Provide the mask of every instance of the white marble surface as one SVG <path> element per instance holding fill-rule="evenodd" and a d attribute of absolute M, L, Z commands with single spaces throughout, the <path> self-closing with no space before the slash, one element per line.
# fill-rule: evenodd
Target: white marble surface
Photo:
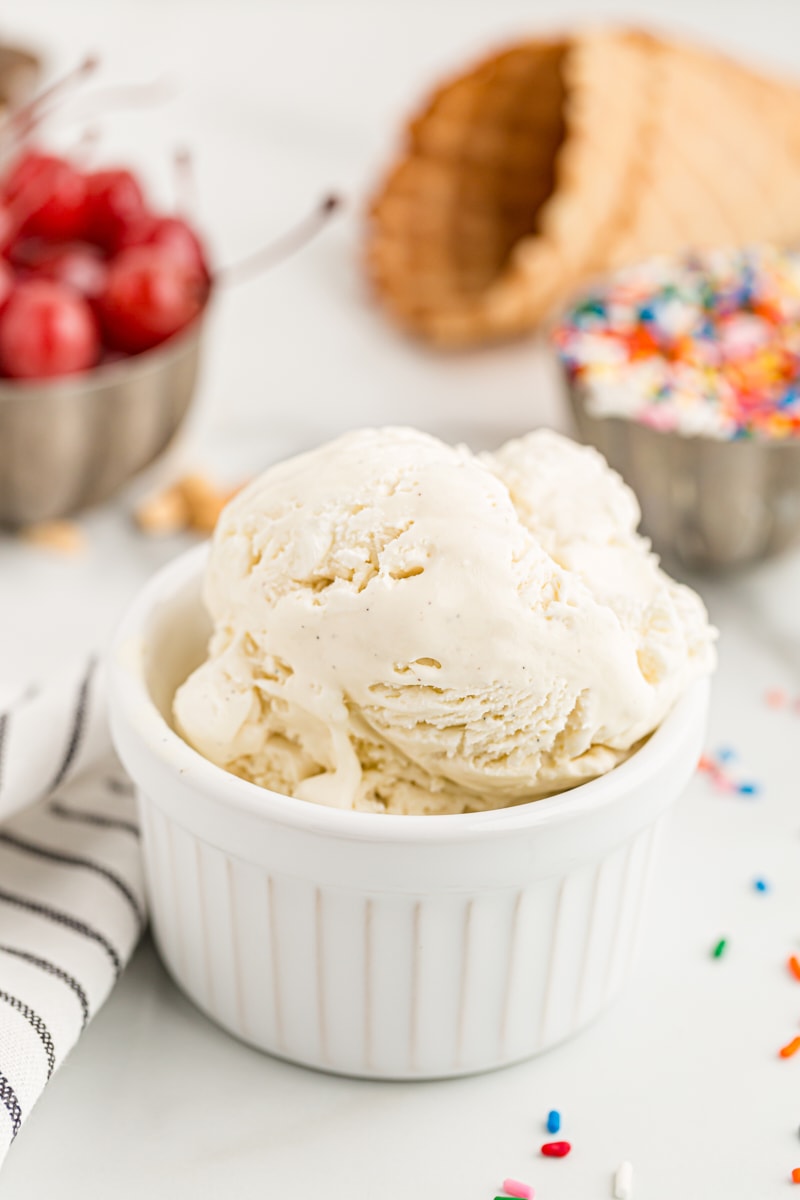
<path fill-rule="evenodd" d="M 800 1060 L 779 1061 L 776 1049 L 800 1030 L 800 988 L 785 972 L 785 957 L 800 946 L 800 819 L 795 770 L 800 714 L 767 710 L 762 698 L 767 686 L 800 693 L 800 558 L 788 559 L 725 583 L 701 584 L 723 634 L 709 745 L 732 744 L 764 793 L 755 801 L 716 793 L 699 778 L 681 803 L 671 832 L 640 969 L 620 1004 L 580 1038 L 528 1064 L 489 1076 L 429 1085 L 381 1085 L 320 1076 L 258 1055 L 218 1031 L 173 988 L 147 943 L 29 1121 L 8 1158 L 0 1188 L 4 1200 L 61 1200 L 300 1195 L 389 1200 L 488 1200 L 509 1173 L 536 1183 L 538 1200 L 592 1200 L 610 1195 L 611 1174 L 623 1157 L 635 1163 L 635 1200 L 779 1200 L 800 1160 Z M 549 367 L 536 347 L 520 346 L 457 359 L 433 357 L 396 337 L 368 306 L 357 271 L 358 208 L 405 105 L 437 73 L 507 36 L 576 16 L 622 15 L 692 30 L 742 53 L 800 70 L 800 9 L 795 0 L 669 0 L 611 5 L 575 1 L 514 3 L 283 3 L 240 0 L 32 0 L 2 17 L 6 30 L 36 41 L 62 66 L 92 47 L 102 51 L 109 78 L 147 79 L 167 71 L 181 87 L 179 97 L 163 109 L 105 119 L 107 151 L 142 163 L 167 198 L 169 148 L 186 141 L 196 150 L 201 212 L 221 261 L 230 260 L 281 228 L 332 186 L 352 196 L 353 210 L 300 259 L 220 300 L 200 399 L 181 454 L 232 478 L 338 430 L 367 422 L 406 421 L 481 446 L 562 414 Z M 139 582 L 183 544 L 146 542 L 130 530 L 128 498 L 83 520 L 90 547 L 83 559 L 63 560 L 0 538 L 0 683 L 22 680 L 102 640 Z M 561 1107 L 574 1152 L 566 1161 L 541 1160 L 542 1120 L 550 1107 Z M 723 934 L 731 938 L 728 957 L 712 963 L 709 948 Z M 751 886 L 759 874 L 774 886 L 762 897 Z"/>

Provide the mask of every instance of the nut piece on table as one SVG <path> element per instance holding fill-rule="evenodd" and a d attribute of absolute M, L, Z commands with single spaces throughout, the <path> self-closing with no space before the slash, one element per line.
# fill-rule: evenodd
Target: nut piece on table
<path fill-rule="evenodd" d="M 209 534 L 213 531 L 221 511 L 230 499 L 239 491 L 241 486 L 221 489 L 200 473 L 191 473 L 182 477 L 163 491 L 148 498 L 140 504 L 135 513 L 136 523 L 143 532 L 153 536 L 165 536 L 184 531 L 190 531 Z"/>
<path fill-rule="evenodd" d="M 193 473 L 184 477 L 180 482 L 190 515 L 190 526 L 194 531 L 209 533 L 213 532 L 220 514 L 228 501 L 241 488 L 219 489 L 201 474 Z"/>
<path fill-rule="evenodd" d="M 67 556 L 74 556 L 84 553 L 87 547 L 85 534 L 79 525 L 70 520 L 52 520 L 29 525 L 22 530 L 20 535 L 23 540 L 37 547 Z"/>
<path fill-rule="evenodd" d="M 139 505 L 135 512 L 136 523 L 143 532 L 156 536 L 165 536 L 185 530 L 189 524 L 189 512 L 185 497 L 177 484 L 148 498 Z"/>

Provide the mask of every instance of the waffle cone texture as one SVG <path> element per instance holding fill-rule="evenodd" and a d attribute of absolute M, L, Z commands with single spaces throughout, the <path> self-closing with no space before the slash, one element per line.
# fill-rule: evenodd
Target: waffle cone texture
<path fill-rule="evenodd" d="M 575 289 L 594 276 L 657 253 L 761 240 L 785 244 L 800 241 L 800 87 L 758 74 L 716 53 L 637 32 L 594 32 L 560 40 L 524 42 L 493 56 L 437 90 L 407 130 L 406 147 L 371 203 L 367 235 L 367 265 L 376 294 L 392 316 L 409 331 L 442 346 L 469 345 L 523 334 L 532 330 Z"/>

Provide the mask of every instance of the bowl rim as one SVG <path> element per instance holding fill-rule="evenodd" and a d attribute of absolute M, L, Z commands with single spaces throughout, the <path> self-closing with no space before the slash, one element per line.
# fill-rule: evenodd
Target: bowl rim
<path fill-rule="evenodd" d="M 116 629 L 108 656 L 109 697 L 114 741 L 124 725 L 163 767 L 223 806 L 288 827 L 339 838 L 389 842 L 456 842 L 479 834 L 503 833 L 568 823 L 616 804 L 660 774 L 694 731 L 704 724 L 710 688 L 709 677 L 698 679 L 683 693 L 662 722 L 637 751 L 606 774 L 549 797 L 475 813 L 420 815 L 363 812 L 334 808 L 278 793 L 243 779 L 210 762 L 184 740 L 162 716 L 150 694 L 143 672 L 144 632 L 152 614 L 203 573 L 210 548 L 210 541 L 184 552 L 158 570 L 136 595 Z"/>
<path fill-rule="evenodd" d="M 0 405 L 22 400 L 27 404 L 43 398 L 95 393 L 117 385 L 120 381 L 135 378 L 154 370 L 158 370 L 177 358 L 198 341 L 202 333 L 212 297 L 210 292 L 203 306 L 187 325 L 158 345 L 136 354 L 126 356 L 116 361 L 97 365 L 87 370 L 51 378 L 13 379 L 0 377 Z"/>

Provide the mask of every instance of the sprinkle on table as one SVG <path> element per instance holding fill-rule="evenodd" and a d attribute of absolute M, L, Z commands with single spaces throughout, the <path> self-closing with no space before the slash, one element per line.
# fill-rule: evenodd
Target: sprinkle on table
<path fill-rule="evenodd" d="M 632 1193 L 633 1167 L 629 1161 L 624 1161 L 619 1167 L 615 1175 L 613 1195 L 615 1200 L 630 1200 Z"/>
<path fill-rule="evenodd" d="M 787 1059 L 793 1057 L 800 1049 L 800 1036 L 794 1038 L 780 1049 L 779 1053 L 780 1057 Z"/>
<path fill-rule="evenodd" d="M 776 687 L 768 690 L 764 695 L 764 702 L 767 707 L 777 711 L 789 709 L 795 714 L 800 713 L 800 696 L 792 696 L 782 688 Z"/>
<path fill-rule="evenodd" d="M 796 1167 L 792 1172 L 791 1179 L 794 1184 L 800 1184 L 800 1167 Z"/>
<path fill-rule="evenodd" d="M 551 1134 L 556 1134 L 560 1131 L 561 1125 L 561 1113 L 557 1110 L 550 1110 L 548 1114 L 546 1125 L 547 1132 Z"/>
<path fill-rule="evenodd" d="M 533 1187 L 523 1182 L 510 1178 L 503 1181 L 502 1187 L 507 1196 L 517 1198 L 521 1198 L 521 1200 L 532 1200 L 534 1193 Z"/>
<path fill-rule="evenodd" d="M 543 1144 L 541 1148 L 541 1154 L 546 1157 L 561 1158 L 567 1156 L 570 1152 L 572 1147 L 570 1143 L 566 1141 L 557 1141 Z"/>
<path fill-rule="evenodd" d="M 800 982 L 800 961 L 796 955 L 791 955 L 787 963 L 789 971 L 796 980 Z"/>
<path fill-rule="evenodd" d="M 729 748 L 725 748 L 714 755 L 705 753 L 700 759 L 698 765 L 698 770 L 707 776 L 715 788 L 720 791 L 748 796 L 755 796 L 759 794 L 761 788 L 754 781 L 738 777 L 739 773 L 731 768 L 731 764 L 736 762 L 737 755 Z"/>
<path fill-rule="evenodd" d="M 728 943 L 726 938 L 721 938 L 715 945 L 712 951 L 712 957 L 715 959 L 720 959 L 725 954 Z"/>
<path fill-rule="evenodd" d="M 754 880 L 753 884 L 754 890 L 760 893 L 767 893 L 769 890 L 769 883 L 764 879 L 759 877 Z"/>

